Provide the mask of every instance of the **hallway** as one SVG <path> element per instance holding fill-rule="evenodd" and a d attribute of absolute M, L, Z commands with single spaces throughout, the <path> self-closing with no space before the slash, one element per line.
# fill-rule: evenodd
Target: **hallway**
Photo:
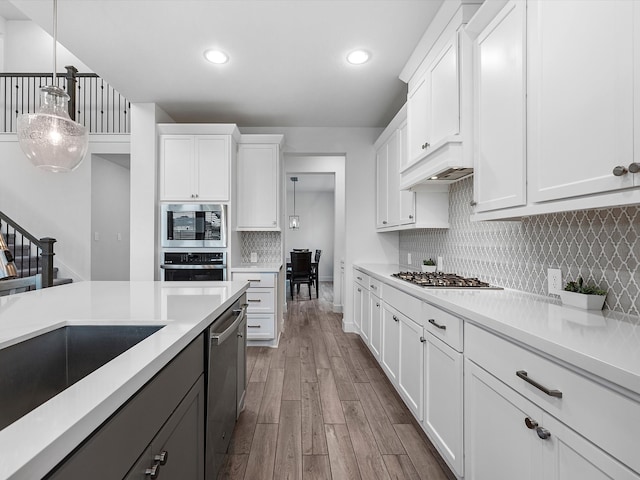
<path fill-rule="evenodd" d="M 236 425 L 226 461 L 218 478 L 255 480 L 262 479 L 329 479 L 338 480 L 403 479 L 444 480 L 453 477 L 446 467 L 442 468 L 432 446 L 426 442 L 421 430 L 357 334 L 345 334 L 341 329 L 341 315 L 332 312 L 332 283 L 320 283 L 320 299 L 301 297 L 290 303 L 279 348 L 249 347 L 247 357 L 248 379 L 246 405 Z"/>

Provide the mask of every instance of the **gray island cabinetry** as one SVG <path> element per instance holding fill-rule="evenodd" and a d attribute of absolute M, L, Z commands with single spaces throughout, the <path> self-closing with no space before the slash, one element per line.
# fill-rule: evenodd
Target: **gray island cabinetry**
<path fill-rule="evenodd" d="M 137 393 L 66 459 L 45 478 L 50 479 L 86 478 L 89 473 L 92 479 L 113 479 L 117 478 L 136 479 L 153 478 L 161 472 L 164 478 L 204 479 L 204 418 L 205 406 L 204 367 L 205 335 L 201 334 L 146 385 Z"/>

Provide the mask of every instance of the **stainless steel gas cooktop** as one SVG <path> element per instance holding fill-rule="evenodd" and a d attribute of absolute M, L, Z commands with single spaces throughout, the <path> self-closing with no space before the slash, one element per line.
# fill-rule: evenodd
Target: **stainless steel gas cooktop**
<path fill-rule="evenodd" d="M 459 276 L 455 274 L 440 272 L 422 272 L 406 271 L 392 274 L 393 277 L 427 288 L 455 288 L 478 289 L 483 289 L 502 290 L 502 287 L 494 286 L 475 278 L 467 278 Z"/>

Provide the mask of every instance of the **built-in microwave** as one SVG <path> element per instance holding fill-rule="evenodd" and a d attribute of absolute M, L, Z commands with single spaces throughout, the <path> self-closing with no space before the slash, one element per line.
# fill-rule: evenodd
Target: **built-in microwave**
<path fill-rule="evenodd" d="M 226 206 L 222 204 L 161 204 L 161 247 L 197 248 L 201 247 L 218 248 L 227 246 L 226 235 Z"/>

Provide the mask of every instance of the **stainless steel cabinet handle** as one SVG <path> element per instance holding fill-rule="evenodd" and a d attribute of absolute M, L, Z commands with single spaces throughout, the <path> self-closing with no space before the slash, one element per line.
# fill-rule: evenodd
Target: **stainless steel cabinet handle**
<path fill-rule="evenodd" d="M 563 395 L 561 391 L 553 389 L 553 390 L 548 388 L 544 386 L 532 379 L 528 377 L 527 371 L 522 370 L 516 372 L 517 376 L 538 389 L 542 391 L 546 394 L 550 396 L 558 398 L 562 398 Z"/>
<path fill-rule="evenodd" d="M 633 174 L 640 172 L 640 163 L 636 162 L 634 162 L 629 165 L 628 170 L 631 173 L 635 173 Z"/>
<path fill-rule="evenodd" d="M 250 279 L 247 281 L 252 282 L 258 282 L 258 283 L 262 281 L 259 279 Z"/>
<path fill-rule="evenodd" d="M 356 277 L 358 280 L 362 280 L 362 277 L 358 276 Z"/>
<path fill-rule="evenodd" d="M 537 427 L 536 430 L 536 432 L 540 439 L 546 440 L 547 439 L 551 436 L 551 434 L 548 430 L 541 427 Z"/>
<path fill-rule="evenodd" d="M 422 335 L 420 338 L 420 342 L 424 343 L 425 341 L 426 343 L 426 337 L 425 339 Z"/>
<path fill-rule="evenodd" d="M 397 322 L 400 320 L 396 317 L 398 316 L 393 315 L 393 320 Z"/>
<path fill-rule="evenodd" d="M 261 299 L 249 299 L 246 301 L 251 302 L 261 302 Z"/>
<path fill-rule="evenodd" d="M 613 172 L 612 172 L 614 176 L 622 176 L 628 173 L 628 169 L 623 166 L 616 166 L 613 170 Z"/>
<path fill-rule="evenodd" d="M 435 319 L 428 319 L 428 322 L 433 325 L 437 328 L 439 329 L 446 330 L 446 325 L 441 325 L 436 322 Z"/>
<path fill-rule="evenodd" d="M 154 457 L 154 461 L 158 463 L 160 465 L 165 465 L 168 459 L 168 452 L 163 450 L 160 454 L 156 454 Z"/>
<path fill-rule="evenodd" d="M 430 143 L 427 142 L 425 143 L 421 146 L 421 150 L 422 148 L 423 150 L 430 147 Z"/>
<path fill-rule="evenodd" d="M 145 476 L 147 476 L 152 479 L 156 479 L 158 477 L 159 471 L 158 472 L 160 465 L 155 463 L 152 467 L 145 470 Z"/>
<path fill-rule="evenodd" d="M 370 288 L 376 290 L 377 290 L 377 286 L 373 285 L 370 285 Z"/>
<path fill-rule="evenodd" d="M 247 325 L 248 328 L 260 328 L 260 325 Z"/>
<path fill-rule="evenodd" d="M 534 420 L 529 417 L 526 417 L 525 420 L 525 425 L 526 425 L 528 429 L 535 429 L 538 425 L 538 423 Z"/>
<path fill-rule="evenodd" d="M 478 203 L 474 200 L 473 199 L 470 203 L 470 206 L 476 206 L 477 204 Z"/>

